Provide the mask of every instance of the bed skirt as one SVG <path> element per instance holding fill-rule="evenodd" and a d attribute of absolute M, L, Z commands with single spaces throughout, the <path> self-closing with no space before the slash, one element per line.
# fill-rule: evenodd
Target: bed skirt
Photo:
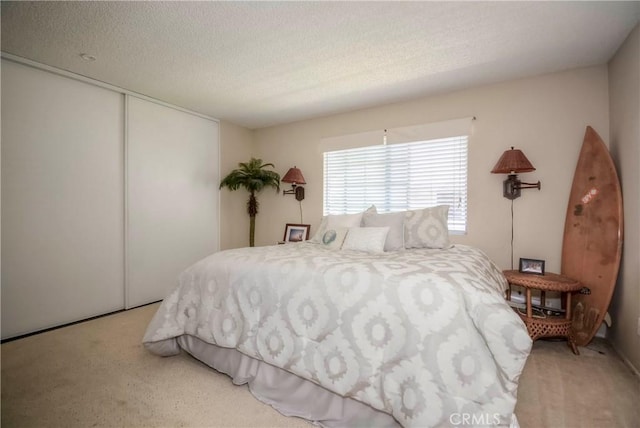
<path fill-rule="evenodd" d="M 191 335 L 183 335 L 177 338 L 180 347 L 197 359 L 220 372 L 228 374 L 236 385 L 248 384 L 250 392 L 260 401 L 271 406 L 283 415 L 299 417 L 321 426 L 330 428 L 347 427 L 400 427 L 397 421 L 391 416 L 353 399 L 342 397 L 316 384 L 284 370 L 245 355 L 235 349 L 218 347 L 207 343 Z"/>

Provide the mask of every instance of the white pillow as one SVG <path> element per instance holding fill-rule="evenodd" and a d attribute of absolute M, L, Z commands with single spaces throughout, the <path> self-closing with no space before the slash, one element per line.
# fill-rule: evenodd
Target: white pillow
<path fill-rule="evenodd" d="M 384 247 L 384 251 L 396 251 L 404 248 L 404 228 L 405 212 L 401 212 L 382 214 L 364 212 L 362 226 L 365 227 L 389 227 L 389 230 Z"/>
<path fill-rule="evenodd" d="M 317 231 L 316 232 L 310 240 L 312 242 L 317 243 L 321 243 L 322 241 L 322 237 L 325 231 L 327 226 L 328 216 L 324 216 L 322 219 Z"/>
<path fill-rule="evenodd" d="M 389 227 L 356 227 L 354 228 L 350 228 L 342 246 L 342 250 L 349 250 L 362 251 L 372 253 L 383 253 L 387 235 L 389 231 Z"/>
<path fill-rule="evenodd" d="M 344 241 L 349 229 L 347 228 L 338 228 L 334 229 L 326 229 L 319 243 L 324 247 L 329 249 L 336 250 L 340 249 Z"/>
<path fill-rule="evenodd" d="M 351 228 L 356 227 L 360 227 L 362 221 L 363 213 L 359 213 L 355 214 L 335 215 L 329 215 L 327 219 L 327 225 L 326 223 L 327 230 L 336 228 L 340 227 Z"/>
<path fill-rule="evenodd" d="M 450 247 L 448 228 L 448 205 L 442 205 L 420 210 L 406 211 L 405 216 L 404 230 L 405 234 L 404 239 L 404 244 L 405 248 L 430 248 L 445 249 Z"/>
<path fill-rule="evenodd" d="M 318 229 L 311 240 L 311 242 L 320 243 L 322 242 L 322 238 L 327 228 L 334 228 L 344 227 L 348 228 L 361 226 L 363 213 L 377 213 L 376 207 L 373 205 L 361 213 L 354 214 L 334 215 L 330 215 L 324 216 Z"/>

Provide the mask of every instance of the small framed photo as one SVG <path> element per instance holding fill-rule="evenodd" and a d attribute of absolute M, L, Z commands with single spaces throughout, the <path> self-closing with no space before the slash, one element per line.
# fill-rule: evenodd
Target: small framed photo
<path fill-rule="evenodd" d="M 310 225 L 306 224 L 286 224 L 284 239 L 283 239 L 285 243 L 294 242 L 300 242 L 308 240 L 310 231 Z"/>
<path fill-rule="evenodd" d="M 544 275 L 545 271 L 545 261 L 543 260 L 520 258 L 519 263 L 519 272 L 523 273 L 527 273 L 540 275 Z"/>

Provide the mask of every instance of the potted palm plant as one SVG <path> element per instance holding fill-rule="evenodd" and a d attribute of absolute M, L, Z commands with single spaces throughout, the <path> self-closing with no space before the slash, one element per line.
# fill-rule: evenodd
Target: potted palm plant
<path fill-rule="evenodd" d="M 249 233 L 250 243 L 250 247 L 254 247 L 255 229 L 255 218 L 258 212 L 258 202 L 256 196 L 264 187 L 273 187 L 279 192 L 280 177 L 278 173 L 264 168 L 269 167 L 275 167 L 270 163 L 263 164 L 261 159 L 251 158 L 249 162 L 245 163 L 239 163 L 239 168 L 232 171 L 220 182 L 220 189 L 227 187 L 232 191 L 236 190 L 241 187 L 246 189 L 250 194 L 247 204 L 247 210 L 250 217 L 250 229 Z"/>

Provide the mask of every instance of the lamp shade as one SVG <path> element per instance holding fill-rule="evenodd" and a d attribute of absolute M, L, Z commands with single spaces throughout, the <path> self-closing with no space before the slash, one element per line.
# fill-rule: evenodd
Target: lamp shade
<path fill-rule="evenodd" d="M 512 148 L 504 152 L 490 173 L 499 174 L 514 174 L 534 171 L 536 170 L 521 150 Z"/>
<path fill-rule="evenodd" d="M 307 184 L 302 174 L 301 170 L 294 166 L 292 169 L 291 167 L 281 180 L 282 182 L 296 184 L 296 185 L 303 184 Z"/>

